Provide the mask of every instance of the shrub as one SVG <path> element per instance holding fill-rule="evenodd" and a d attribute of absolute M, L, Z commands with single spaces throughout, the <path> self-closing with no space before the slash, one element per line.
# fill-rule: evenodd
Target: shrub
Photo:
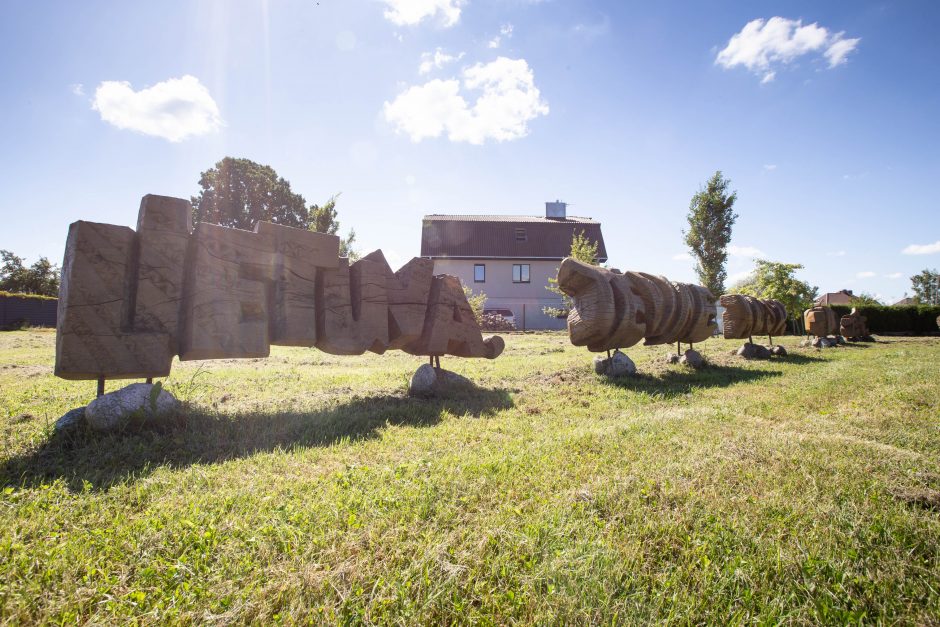
<path fill-rule="evenodd" d="M 911 306 L 879 306 L 869 305 L 856 308 L 859 313 L 867 318 L 867 324 L 871 333 L 910 333 L 921 334 L 935 332 L 939 329 L 937 320 L 940 315 L 940 306 L 919 305 Z M 833 305 L 832 307 L 838 318 L 851 312 L 852 306 Z"/>

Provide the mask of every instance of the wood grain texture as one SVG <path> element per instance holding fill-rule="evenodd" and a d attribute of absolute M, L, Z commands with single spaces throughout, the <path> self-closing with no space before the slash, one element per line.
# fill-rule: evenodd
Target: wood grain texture
<path fill-rule="evenodd" d="M 721 295 L 720 302 L 721 306 L 725 308 L 722 318 L 723 322 L 723 334 L 726 339 L 746 339 L 751 336 L 762 335 L 778 336 L 785 334 L 787 314 L 784 306 L 780 301 L 773 299 L 759 299 L 748 295 L 732 294 Z"/>
<path fill-rule="evenodd" d="M 258 223 L 252 232 L 203 223 L 192 228 L 189 201 L 150 194 L 141 200 L 136 232 L 126 227 L 78 221 L 71 225 L 63 264 L 55 374 L 68 379 L 166 377 L 175 354 L 183 360 L 268 356 L 271 344 L 315 347 L 329 353 L 348 355 L 399 349 L 418 355 L 445 355 L 494 358 L 504 349 L 501 338 L 483 338 L 457 278 L 433 274 L 433 261 L 415 258 L 394 273 L 379 250 L 351 264 L 339 255 L 339 237 L 265 222 Z"/>
<path fill-rule="evenodd" d="M 837 317 L 831 307 L 816 306 L 804 311 L 804 327 L 807 333 L 819 337 L 824 337 L 829 335 L 838 333 L 839 329 Z"/>
<path fill-rule="evenodd" d="M 574 305 L 569 312 L 568 321 L 569 338 L 575 346 L 584 346 L 595 352 L 629 347 L 644 339 L 646 345 L 682 342 L 690 343 L 702 341 L 714 333 L 716 326 L 715 299 L 707 289 L 694 285 L 670 282 L 664 277 L 638 272 L 621 273 L 567 258 L 559 267 L 558 282 L 559 288 L 573 299 Z"/>

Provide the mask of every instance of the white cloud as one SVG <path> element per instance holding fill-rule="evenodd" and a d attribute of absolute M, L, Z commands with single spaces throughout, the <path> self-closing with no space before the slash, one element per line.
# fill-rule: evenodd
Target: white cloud
<path fill-rule="evenodd" d="M 462 81 L 455 78 L 446 80 L 434 79 L 422 85 L 411 86 L 400 94 L 391 102 L 385 101 L 383 108 L 384 117 L 397 131 L 407 134 L 413 142 L 446 134 L 451 141 L 482 144 L 488 139 L 507 141 L 524 137 L 528 132 L 528 122 L 541 115 L 547 115 L 549 110 L 534 82 L 534 75 L 525 60 L 498 57 L 495 61 L 466 68 L 461 71 Z M 464 90 L 478 90 L 483 93 L 470 106 L 460 92 Z"/>
<path fill-rule="evenodd" d="M 917 244 L 912 244 L 906 247 L 902 251 L 902 253 L 908 255 L 919 255 L 940 253 L 940 239 L 936 242 L 931 244 L 925 244 L 921 245 Z"/>
<path fill-rule="evenodd" d="M 898 279 L 904 277 L 903 273 L 899 272 L 895 272 L 895 273 L 886 274 L 885 277 L 892 279 Z"/>
<path fill-rule="evenodd" d="M 762 168 L 766 171 L 773 171 L 777 169 L 777 165 L 775 164 L 765 164 Z"/>
<path fill-rule="evenodd" d="M 85 96 L 84 88 L 83 84 L 77 83 L 70 85 L 70 90 L 74 95 L 79 96 Z"/>
<path fill-rule="evenodd" d="M 829 67 L 832 68 L 845 63 L 847 55 L 855 49 L 861 38 L 843 39 L 844 32 L 840 32 L 834 36 L 834 40 L 824 54 L 829 62 Z"/>
<path fill-rule="evenodd" d="M 727 69 L 742 66 L 762 77 L 761 84 L 775 80 L 777 68 L 809 53 L 821 52 L 828 61 L 830 68 L 843 64 L 848 56 L 858 45 L 860 38 L 845 39 L 844 32 L 833 33 L 815 23 L 804 26 L 801 20 L 792 20 L 781 17 L 772 17 L 767 20 L 760 18 L 748 22 L 741 31 L 733 35 L 726 46 L 717 54 L 715 63 Z"/>
<path fill-rule="evenodd" d="M 867 278 L 871 278 L 877 276 L 877 273 L 870 271 L 857 272 L 856 277 L 862 279 Z"/>
<path fill-rule="evenodd" d="M 691 254 L 687 252 L 679 253 L 672 256 L 672 259 L 676 261 L 690 261 L 694 259 Z"/>
<path fill-rule="evenodd" d="M 177 142 L 196 136 L 217 131 L 223 124 L 218 107 L 206 88 L 194 76 L 186 75 L 180 78 L 169 79 L 135 92 L 127 81 L 104 81 L 96 89 L 92 108 L 98 112 L 103 120 L 121 129 L 127 129 Z"/>
<path fill-rule="evenodd" d="M 846 255 L 846 251 L 842 250 L 837 251 L 827 252 L 826 255 L 832 257 L 841 257 Z"/>
<path fill-rule="evenodd" d="M 731 256 L 751 258 L 766 256 L 763 252 L 755 247 L 751 246 L 744 246 L 730 245 L 727 250 Z"/>
<path fill-rule="evenodd" d="M 439 18 L 441 24 L 445 27 L 454 26 L 459 20 L 462 6 L 466 0 L 382 0 L 387 7 L 384 13 L 384 17 L 393 23 L 400 26 L 409 25 L 415 25 L 427 19 Z"/>
<path fill-rule="evenodd" d="M 434 69 L 441 69 L 448 64 L 463 58 L 465 53 L 462 52 L 457 55 L 451 55 L 444 52 L 442 48 L 438 47 L 433 53 L 429 52 L 422 53 L 419 68 L 419 74 L 425 74 L 429 73 Z"/>
<path fill-rule="evenodd" d="M 512 37 L 513 29 L 513 24 L 503 24 L 500 29 L 500 33 L 488 42 L 487 46 L 492 49 L 499 48 L 504 37 L 508 39 Z"/>
<path fill-rule="evenodd" d="M 732 286 L 736 284 L 751 278 L 753 275 L 753 270 L 745 270 L 733 274 L 727 277 L 727 285 Z"/>

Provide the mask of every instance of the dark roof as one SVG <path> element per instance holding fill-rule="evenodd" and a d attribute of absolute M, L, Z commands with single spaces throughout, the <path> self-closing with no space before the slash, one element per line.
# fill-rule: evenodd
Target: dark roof
<path fill-rule="evenodd" d="M 560 260 L 569 255 L 574 234 L 584 232 L 586 237 L 598 243 L 598 261 L 604 262 L 608 259 L 600 223 L 592 219 L 572 216 L 562 219 L 551 219 L 535 216 L 480 215 L 428 215 L 423 218 L 421 249 L 421 257 L 551 259 Z M 517 239 L 517 229 L 524 231 L 524 240 Z"/>

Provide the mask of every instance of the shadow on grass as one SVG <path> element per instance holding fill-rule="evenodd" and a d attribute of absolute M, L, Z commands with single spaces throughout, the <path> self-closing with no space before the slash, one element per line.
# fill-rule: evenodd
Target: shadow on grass
<path fill-rule="evenodd" d="M 131 429 L 116 434 L 98 434 L 85 427 L 72 434 L 55 434 L 38 449 L 26 455 L 11 458 L 0 470 L 0 482 L 4 486 L 35 486 L 63 478 L 73 492 L 85 489 L 105 490 L 116 484 L 146 475 L 159 466 L 183 468 L 193 464 L 218 463 L 263 452 L 300 447 L 322 446 L 377 437 L 377 431 L 386 425 L 425 427 L 437 424 L 445 411 L 460 415 L 482 417 L 513 406 L 509 391 L 473 387 L 453 392 L 448 398 L 420 399 L 390 394 L 367 397 L 357 397 L 320 410 L 271 413 L 255 411 L 230 415 L 195 410 L 179 416 L 168 424 Z"/>
<path fill-rule="evenodd" d="M 654 375 L 639 373 L 635 376 L 616 379 L 603 379 L 604 384 L 650 395 L 670 398 L 686 394 L 697 388 L 723 387 L 738 383 L 780 376 L 780 372 L 722 365 L 711 365 L 699 370 L 682 369 L 662 371 Z"/>
<path fill-rule="evenodd" d="M 782 363 L 803 364 L 826 361 L 821 357 L 804 354 L 793 353 L 791 352 L 784 356 L 777 356 L 773 358 L 773 361 L 778 361 Z"/>

